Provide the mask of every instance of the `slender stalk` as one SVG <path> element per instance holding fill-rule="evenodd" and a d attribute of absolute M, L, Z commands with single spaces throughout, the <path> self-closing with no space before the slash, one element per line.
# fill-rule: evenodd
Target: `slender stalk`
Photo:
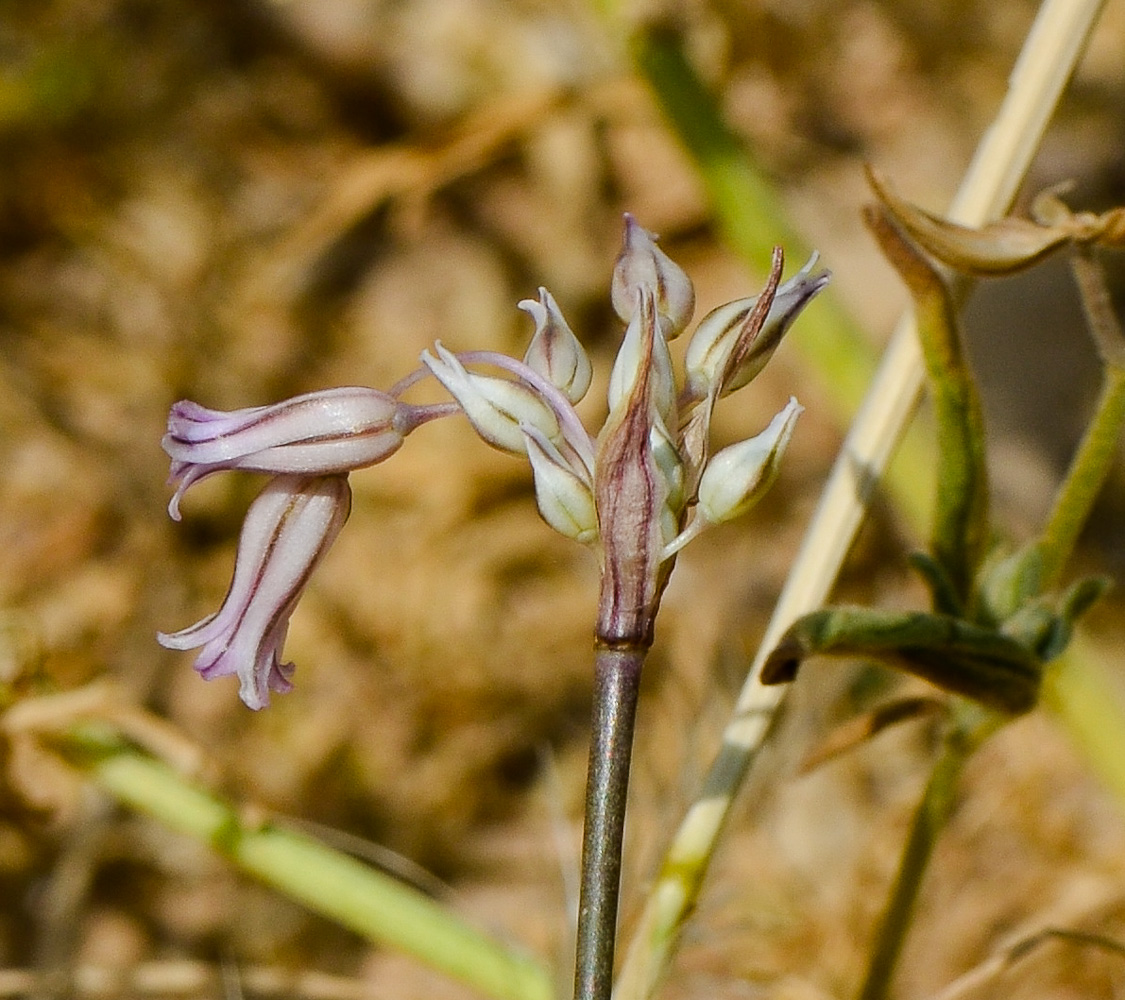
<path fill-rule="evenodd" d="M 616 935 L 623 836 L 635 717 L 645 650 L 637 645 L 624 648 L 598 648 L 596 656 L 592 729 L 586 797 L 575 981 L 575 1000 L 607 1000 L 611 996 Z"/>
<path fill-rule="evenodd" d="M 616 992 L 617 1000 L 642 1000 L 650 995 L 674 952 L 683 923 L 695 905 L 698 890 L 736 794 L 763 741 L 786 688 L 761 686 L 758 679 L 765 658 L 791 623 L 824 602 L 865 513 L 875 488 L 912 413 L 922 384 L 922 359 L 911 320 L 901 320 L 836 462 L 767 629 L 700 796 L 679 825 L 629 945 Z M 980 225 L 1005 213 L 1029 165 L 1049 119 L 1104 4 L 1104 0 L 1045 0 L 1026 40 L 995 122 L 984 136 L 950 210 L 952 219 L 966 225 Z M 689 878 L 683 864 L 673 863 L 682 856 L 693 870 Z"/>
<path fill-rule="evenodd" d="M 1088 249 L 1078 249 L 1072 263 L 1092 335 L 1105 367 L 1102 387 L 1093 418 L 1088 425 L 1063 482 L 1057 493 L 1045 527 L 1038 543 L 1043 558 L 1042 589 L 1047 590 L 1054 586 L 1072 552 L 1112 466 L 1125 422 L 1125 337 L 1110 304 L 1103 273 Z"/>
<path fill-rule="evenodd" d="M 408 953 L 430 967 L 497 1000 L 552 1000 L 552 977 L 539 962 L 482 934 L 443 905 L 413 888 L 307 836 L 268 822 L 248 820 L 236 807 L 191 784 L 162 763 L 135 751 L 115 736 L 90 728 L 58 738 L 58 752 L 117 800 L 216 850 L 237 868 L 372 941 Z"/>
<path fill-rule="evenodd" d="M 1043 589 L 1050 589 L 1055 584 L 1087 521 L 1091 508 L 1105 481 L 1116 453 L 1125 421 L 1125 368 L 1107 368 L 1095 416 L 1088 426 L 1057 496 L 1039 544 L 1043 553 Z"/>
<path fill-rule="evenodd" d="M 1003 722 L 1002 717 L 984 710 L 970 702 L 960 701 L 956 703 L 954 724 L 946 738 L 941 755 L 935 765 L 921 801 L 916 811 L 888 902 L 880 921 L 865 979 L 857 1000 L 884 1000 L 911 924 L 922 882 L 938 837 L 953 809 L 957 784 L 966 761 L 979 744 Z"/>

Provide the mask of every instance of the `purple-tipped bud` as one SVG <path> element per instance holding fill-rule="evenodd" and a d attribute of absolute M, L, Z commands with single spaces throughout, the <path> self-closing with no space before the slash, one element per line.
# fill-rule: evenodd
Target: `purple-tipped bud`
<path fill-rule="evenodd" d="M 786 407 L 776 415 L 765 430 L 753 438 L 724 448 L 710 459 L 701 477 L 698 493 L 698 514 L 711 524 L 728 521 L 748 511 L 770 487 L 776 477 L 781 459 L 803 407 L 792 396 Z"/>
<path fill-rule="evenodd" d="M 524 357 L 524 363 L 546 378 L 562 392 L 571 403 L 578 403 L 585 395 L 592 380 L 592 366 L 586 352 L 566 322 L 554 299 L 546 289 L 541 287 L 539 291 L 539 300 L 522 300 L 517 306 L 531 315 L 536 325 L 535 333 Z"/>
<path fill-rule="evenodd" d="M 713 392 L 718 396 L 725 395 L 745 385 L 758 375 L 772 356 L 782 338 L 806 304 L 825 287 L 830 279 L 830 273 L 810 274 L 819 257 L 814 253 L 800 271 L 778 287 L 766 315 L 758 328 L 755 311 L 760 296 L 753 296 L 728 303 L 713 310 L 701 320 L 690 340 L 685 357 L 686 393 L 690 399 L 702 399 Z"/>
<path fill-rule="evenodd" d="M 626 214 L 623 244 L 614 269 L 611 287 L 611 298 L 614 309 L 623 322 L 629 323 L 638 309 L 641 291 L 648 290 L 655 299 L 659 328 L 665 339 L 672 339 L 685 329 L 692 317 L 695 301 L 694 288 L 686 273 L 657 246 L 655 237 L 639 225 L 630 214 Z"/>
<path fill-rule="evenodd" d="M 526 441 L 520 425 L 525 424 L 536 427 L 549 438 L 556 438 L 560 432 L 558 419 L 555 413 L 539 394 L 522 382 L 477 374 L 466 369 L 457 356 L 439 343 L 435 345 L 438 358 L 425 351 L 421 357 L 423 362 L 454 398 L 481 438 L 498 449 L 519 455 L 526 453 Z"/>
<path fill-rule="evenodd" d="M 341 473 L 378 463 L 396 452 L 411 427 L 410 408 L 384 392 L 362 387 L 345 387 L 313 392 L 271 405 L 224 412 L 209 409 L 190 401 L 179 401 L 172 407 L 162 446 L 172 460 L 169 482 L 178 485 L 169 505 L 170 516 L 179 521 L 179 502 L 191 484 L 218 471 L 237 469 L 277 474 L 324 475 Z"/>
<path fill-rule="evenodd" d="M 167 648 L 181 650 L 202 647 L 193 666 L 206 679 L 237 674 L 242 701 L 253 710 L 269 705 L 269 692 L 289 692 L 294 665 L 280 659 L 292 612 L 310 576 L 346 521 L 350 508 L 350 490 L 345 475 L 310 478 L 282 475 L 271 480 L 249 509 L 242 528 L 232 583 L 220 611 L 179 632 L 158 635 L 158 641 Z"/>

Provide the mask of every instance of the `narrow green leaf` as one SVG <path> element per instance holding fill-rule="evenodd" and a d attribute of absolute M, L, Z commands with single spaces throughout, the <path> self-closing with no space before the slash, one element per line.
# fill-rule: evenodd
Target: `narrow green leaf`
<path fill-rule="evenodd" d="M 249 820 L 235 807 L 181 777 L 164 764 L 132 749 L 111 730 L 88 726 L 59 737 L 55 749 L 105 791 L 124 803 L 213 848 L 239 869 L 311 909 L 378 944 L 394 948 L 496 1000 L 550 1000 L 555 990 L 550 972 L 535 959 L 482 933 L 442 904 L 394 878 L 305 835 L 268 822 Z"/>
<path fill-rule="evenodd" d="M 1034 653 L 1015 639 L 994 630 L 977 626 L 947 615 L 846 607 L 821 610 L 802 617 L 787 631 L 765 661 L 761 676 L 763 684 L 774 684 L 793 680 L 802 661 L 817 655 L 866 658 L 915 675 L 951 692 L 971 698 L 991 707 L 1014 715 L 1031 709 L 1037 701 L 1042 669 Z"/>

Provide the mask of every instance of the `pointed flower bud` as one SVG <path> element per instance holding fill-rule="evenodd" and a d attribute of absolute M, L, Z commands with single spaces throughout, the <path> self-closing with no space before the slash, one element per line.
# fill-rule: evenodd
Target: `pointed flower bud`
<path fill-rule="evenodd" d="M 665 423 L 674 426 L 677 422 L 677 391 L 670 353 L 665 338 L 656 334 L 655 301 L 647 289 L 641 292 L 641 307 L 634 313 L 617 354 L 610 378 L 608 396 L 610 412 L 616 410 L 631 394 L 639 376 L 640 369 L 647 359 L 652 404 Z"/>
<path fill-rule="evenodd" d="M 519 381 L 483 375 L 468 371 L 455 354 L 437 342 L 437 359 L 426 350 L 421 357 L 423 362 L 455 399 L 483 441 L 501 450 L 516 454 L 526 454 L 526 440 L 520 425 L 525 424 L 538 428 L 548 439 L 556 438 L 560 431 L 557 415 L 537 392 Z"/>
<path fill-rule="evenodd" d="M 748 511 L 771 486 L 777 474 L 781 457 L 791 437 L 797 418 L 804 408 L 792 397 L 786 407 L 776 415 L 766 429 L 755 437 L 723 449 L 710 460 L 701 478 L 698 493 L 698 514 L 712 524 L 726 522 Z"/>
<path fill-rule="evenodd" d="M 744 386 L 760 373 L 773 354 L 784 335 L 807 303 L 827 285 L 830 279 L 829 271 L 812 276 L 811 272 L 819 257 L 815 252 L 800 271 L 777 288 L 763 320 L 754 315 L 760 296 L 754 296 L 731 302 L 714 309 L 701 321 L 692 336 L 685 356 L 686 392 L 691 399 L 701 399 L 712 393 L 722 396 Z"/>
<path fill-rule="evenodd" d="M 614 309 L 623 322 L 630 323 L 637 310 L 641 289 L 647 289 L 655 299 L 659 329 L 665 338 L 673 339 L 688 325 L 694 310 L 695 299 L 693 286 L 686 273 L 657 246 L 655 237 L 636 222 L 631 215 L 626 214 L 623 244 L 614 269 L 611 287 L 611 298 Z"/>
<path fill-rule="evenodd" d="M 572 404 L 579 402 L 585 395 L 592 380 L 592 367 L 586 352 L 566 322 L 553 297 L 546 289 L 541 287 L 539 291 L 539 301 L 524 300 L 517 306 L 531 315 L 536 324 L 535 333 L 524 357 L 525 364 L 546 378 L 561 391 Z"/>
<path fill-rule="evenodd" d="M 241 533 L 232 583 L 220 611 L 179 632 L 158 635 L 158 641 L 167 648 L 179 650 L 201 647 L 194 668 L 206 679 L 235 674 L 239 677 L 241 700 L 253 710 L 269 705 L 269 692 L 289 692 L 294 665 L 280 660 L 292 612 L 310 576 L 344 524 L 350 510 L 350 489 L 344 475 L 315 478 L 281 475 L 271 479 L 247 513 Z"/>
<path fill-rule="evenodd" d="M 197 481 L 219 471 L 235 469 L 280 474 L 324 475 L 344 472 L 378 463 L 394 453 L 413 426 L 412 408 L 384 392 L 362 387 L 343 387 L 304 394 L 276 404 L 226 412 L 212 410 L 190 401 L 179 401 L 172 407 L 162 446 L 172 459 L 169 482 L 178 484 L 168 508 L 173 519 L 180 520 L 179 503 L 186 490 Z"/>
<path fill-rule="evenodd" d="M 537 505 L 541 515 L 548 525 L 566 537 L 585 543 L 595 541 L 598 535 L 597 514 L 591 485 L 583 467 L 576 467 L 566 461 L 559 449 L 534 427 L 524 424 L 522 429 L 527 439 L 527 450 L 533 472 Z"/>

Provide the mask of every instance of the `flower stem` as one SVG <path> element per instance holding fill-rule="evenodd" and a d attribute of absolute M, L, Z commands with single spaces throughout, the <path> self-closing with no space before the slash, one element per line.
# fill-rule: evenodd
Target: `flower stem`
<path fill-rule="evenodd" d="M 938 837 L 953 809 L 956 787 L 966 761 L 983 740 L 1002 724 L 1004 719 L 974 703 L 960 700 L 955 703 L 954 721 L 916 812 L 890 896 L 880 922 L 864 982 L 857 1000 L 884 1000 L 912 921 L 920 888 Z"/>
<path fill-rule="evenodd" d="M 598 648 L 596 656 L 592 732 L 586 796 L 574 1000 L 607 1000 L 611 996 L 619 893 L 623 834 L 635 717 L 645 649 L 637 645 L 620 648 Z"/>
<path fill-rule="evenodd" d="M 1041 586 L 1045 590 L 1054 586 L 1072 552 L 1114 461 L 1125 419 L 1125 337 L 1109 303 L 1103 273 L 1088 251 L 1078 250 L 1073 265 L 1084 307 L 1094 340 L 1104 364 L 1103 384 L 1094 415 L 1087 427 L 1065 478 L 1058 491 L 1039 543 L 1043 561 Z"/>

